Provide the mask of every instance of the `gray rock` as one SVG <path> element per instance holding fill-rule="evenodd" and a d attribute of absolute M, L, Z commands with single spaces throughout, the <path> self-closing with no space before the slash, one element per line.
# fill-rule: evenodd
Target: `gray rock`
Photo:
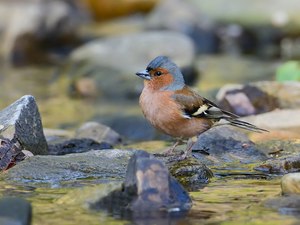
<path fill-rule="evenodd" d="M 84 75 L 90 79 L 94 79 L 99 96 L 121 98 L 136 98 L 139 94 L 142 88 L 142 81 L 133 74 L 146 68 L 147 64 L 154 58 L 159 55 L 166 55 L 170 57 L 181 67 L 191 67 L 194 59 L 194 48 L 192 40 L 184 34 L 168 31 L 152 31 L 147 32 L 117 36 L 94 40 L 73 51 L 70 57 L 71 62 L 74 64 L 74 70 L 70 72 L 74 78 L 75 83 L 71 86 L 77 86 L 76 82 Z M 130 57 L 127 56 L 130 52 Z"/>
<path fill-rule="evenodd" d="M 286 195 L 289 194 L 300 194 L 300 173 L 290 173 L 285 175 L 284 175 L 281 180 L 281 184 L 282 194 Z"/>
<path fill-rule="evenodd" d="M 142 151 L 137 151 L 131 158 L 128 165 L 123 190 L 119 190 L 109 194 L 109 195 L 95 203 L 92 207 L 95 208 L 105 208 L 111 211 L 121 210 L 125 211 L 128 210 L 134 213 L 135 216 L 143 217 L 147 218 L 153 216 L 152 212 L 161 213 L 166 213 L 186 211 L 190 209 L 192 202 L 188 194 L 175 179 L 170 176 L 167 169 L 162 162 L 154 158 L 147 153 Z"/>
<path fill-rule="evenodd" d="M 64 181 L 75 181 L 78 179 L 91 178 L 91 177 L 108 180 L 116 180 L 125 178 L 126 167 L 130 158 L 134 153 L 136 151 L 112 149 L 114 150 L 98 150 L 77 154 L 70 154 L 62 156 L 34 156 L 21 162 L 14 167 L 8 170 L 6 174 L 1 174 L 7 179 L 22 182 L 37 182 L 48 183 L 56 185 Z"/>
<path fill-rule="evenodd" d="M 16 138 L 24 149 L 31 151 L 35 155 L 43 154 L 47 154 L 48 148 L 43 131 L 43 129 L 38 107 L 33 96 L 27 95 L 21 98 L 0 112 L 0 135 L 5 138 L 10 139 Z"/>
<path fill-rule="evenodd" d="M 0 224 L 11 225 L 30 225 L 31 223 L 32 213 L 32 209 L 31 204 L 27 201 L 23 199 L 15 197 L 7 197 L 0 199 Z"/>
<path fill-rule="evenodd" d="M 102 39 L 97 39 L 86 44 L 72 52 L 71 59 L 76 62 L 81 61 L 88 61 L 97 65 L 114 69 L 118 71 L 122 71 L 124 73 L 128 73 L 132 74 L 132 71 L 138 71 L 144 69 L 148 63 L 158 55 L 165 55 L 170 57 L 181 67 L 190 66 L 194 58 L 193 42 L 187 36 L 177 32 L 167 31 L 151 31 L 140 33 L 123 35 L 115 37 L 110 37 Z M 128 53 L 130 53 L 130 57 L 128 57 Z"/>
<path fill-rule="evenodd" d="M 203 162 L 207 165 L 212 164 L 221 164 L 239 161 L 241 163 L 252 163 L 261 161 L 267 159 L 266 155 L 259 150 L 254 143 L 249 140 L 247 136 L 243 133 L 238 131 L 239 130 L 225 125 L 214 127 L 200 135 L 197 140 L 193 147 L 194 155 Z"/>
<path fill-rule="evenodd" d="M 95 122 L 86 122 L 77 129 L 75 134 L 75 138 L 89 138 L 100 143 L 104 142 L 108 143 L 112 145 L 119 144 L 121 143 L 121 136 L 115 131 L 109 127 L 99 123 Z"/>

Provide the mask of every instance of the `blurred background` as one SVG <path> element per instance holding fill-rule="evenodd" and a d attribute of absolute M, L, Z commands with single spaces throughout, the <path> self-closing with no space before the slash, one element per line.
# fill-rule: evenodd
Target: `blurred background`
<path fill-rule="evenodd" d="M 300 0 L 294 0 L 151 0 L 0 0 L 0 107 L 4 108 L 25 94 L 34 95 L 38 103 L 44 126 L 50 128 L 72 129 L 89 120 L 99 121 L 110 126 L 130 140 L 149 140 L 160 136 L 143 118 L 138 105 L 138 98 L 143 86 L 142 80 L 135 76 L 135 72 L 145 69 L 150 60 L 159 55 L 168 55 L 182 68 L 186 81 L 206 97 L 217 102 L 223 107 L 243 116 L 261 113 L 280 108 L 300 108 L 299 87 L 295 83 L 300 80 L 299 60 L 300 56 Z M 284 81 L 295 81 L 290 85 L 280 83 Z M 229 104 L 235 101 L 239 104 Z"/>

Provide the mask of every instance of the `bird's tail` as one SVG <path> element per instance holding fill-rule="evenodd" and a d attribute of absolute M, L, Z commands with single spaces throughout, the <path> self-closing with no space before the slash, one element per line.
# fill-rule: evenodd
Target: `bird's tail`
<path fill-rule="evenodd" d="M 239 120 L 235 118 L 225 118 L 225 120 L 229 123 L 224 123 L 227 124 L 244 129 L 260 133 L 263 132 L 269 132 L 268 130 L 261 128 L 258 127 L 250 123 L 240 120 Z"/>

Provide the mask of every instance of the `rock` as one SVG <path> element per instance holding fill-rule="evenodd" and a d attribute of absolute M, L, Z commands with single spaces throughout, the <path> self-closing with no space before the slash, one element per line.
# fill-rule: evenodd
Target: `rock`
<path fill-rule="evenodd" d="M 65 130 L 61 129 L 56 129 L 44 128 L 43 130 L 48 144 L 52 144 L 60 142 L 63 140 L 66 140 L 72 138 L 74 135 L 72 131 Z"/>
<path fill-rule="evenodd" d="M 49 145 L 49 154 L 52 155 L 62 155 L 74 153 L 79 153 L 86 152 L 92 150 L 111 149 L 112 147 L 111 145 L 105 142 L 100 143 L 92 139 L 88 138 L 83 138 L 79 139 L 70 139 L 61 143 L 53 144 L 54 145 Z"/>
<path fill-rule="evenodd" d="M 290 173 L 285 175 L 284 175 L 281 180 L 281 185 L 282 193 L 283 195 L 294 194 L 300 194 L 300 173 Z"/>
<path fill-rule="evenodd" d="M 249 84 L 243 86 L 241 85 L 237 85 L 233 87 L 232 85 L 226 85 L 220 89 L 217 95 L 218 105 L 223 109 L 234 113 L 240 116 L 245 116 L 267 112 L 271 111 L 279 107 L 279 105 L 277 102 L 277 98 L 266 93 L 262 91 L 258 88 Z"/>
<path fill-rule="evenodd" d="M 134 154 L 135 150 L 120 150 L 114 149 L 112 150 L 98 150 L 77 154 L 70 154 L 62 156 L 37 156 L 31 157 L 19 163 L 4 174 L 0 175 L 6 179 L 21 182 L 31 182 L 32 186 L 35 183 L 49 183 L 53 185 L 61 185 L 65 182 L 78 182 L 82 179 L 89 178 L 93 178 L 109 180 L 119 180 L 125 177 L 126 168 L 130 157 Z"/>
<path fill-rule="evenodd" d="M 152 59 L 159 55 L 166 55 L 170 57 L 182 68 L 188 68 L 192 67 L 195 53 L 193 43 L 191 39 L 185 35 L 176 32 L 168 31 L 150 31 L 148 32 L 121 35 L 94 40 L 73 51 L 70 57 L 71 62 L 74 64 L 74 70 L 70 72 L 74 78 L 74 82 L 82 77 L 92 79 L 95 81 L 98 95 L 103 96 L 107 98 L 111 97 L 118 98 L 137 98 L 142 88 L 142 81 L 133 74 L 145 68 Z M 151 51 L 148 50 L 151 45 Z M 130 51 L 130 57 L 127 56 Z M 188 77 L 192 75 L 185 75 Z"/>
<path fill-rule="evenodd" d="M 33 96 L 27 95 L 21 98 L 6 108 L 0 111 L 0 124 L 2 128 L 0 131 L 1 136 L 10 140 L 14 138 L 18 140 L 22 148 L 31 151 L 35 155 L 43 154 L 47 154 L 48 148 L 47 143 L 44 136 L 42 124 L 39 112 L 38 107 Z"/>
<path fill-rule="evenodd" d="M 261 81 L 259 82 L 251 83 L 251 86 L 254 86 L 258 88 L 262 91 L 266 93 L 271 96 L 274 96 L 277 100 L 279 107 L 284 109 L 289 108 L 296 109 L 300 108 L 300 83 L 298 82 L 289 81 L 285 82 L 267 81 Z"/>
<path fill-rule="evenodd" d="M 300 111 L 299 109 L 283 109 L 281 110 L 277 110 L 270 112 L 264 113 L 259 115 L 244 117 L 243 120 L 250 123 L 254 124 L 259 127 L 261 127 L 265 129 L 277 129 L 279 130 L 284 129 L 299 130 L 300 126 L 300 119 L 299 115 Z"/>
<path fill-rule="evenodd" d="M 207 165 L 221 165 L 225 163 L 235 162 L 238 161 L 243 164 L 258 162 L 267 159 L 266 155 L 258 149 L 254 143 L 249 140 L 247 136 L 243 133 L 234 128 L 224 125 L 214 127 L 203 133 L 199 136 L 196 142 L 193 147 L 193 155 Z"/>
<path fill-rule="evenodd" d="M 291 156 L 286 157 L 288 156 L 281 157 L 274 159 L 270 159 L 265 162 L 262 164 L 256 167 L 255 166 L 255 170 L 260 171 L 265 173 L 276 174 L 283 174 L 287 173 L 300 172 L 300 157 L 298 153 L 297 155 Z"/>
<path fill-rule="evenodd" d="M 32 209 L 31 204 L 27 201 L 23 199 L 15 197 L 5 197 L 1 199 L 0 200 L 0 222 L 1 224 L 10 225 L 29 225 L 31 224 L 32 214 Z"/>
<path fill-rule="evenodd" d="M 95 122 L 87 122 L 77 129 L 75 134 L 75 138 L 88 138 L 92 139 L 97 142 L 102 143 L 100 142 L 105 142 L 111 145 L 121 144 L 121 136 L 115 131 L 109 127 L 99 123 Z"/>
<path fill-rule="evenodd" d="M 127 168 L 126 177 L 123 190 L 111 194 L 95 203 L 91 208 L 104 208 L 114 210 L 112 207 L 120 208 L 120 204 L 113 205 L 116 203 L 117 198 L 121 199 L 120 203 L 123 205 L 123 210 L 128 210 L 135 213 L 133 214 L 140 217 L 151 216 L 153 212 L 160 213 L 167 213 L 187 211 L 191 208 L 192 202 L 188 194 L 175 179 L 170 176 L 167 169 L 162 162 L 151 157 L 147 152 L 139 151 L 134 154 L 130 160 Z"/>
<path fill-rule="evenodd" d="M 199 190 L 199 188 L 202 188 L 207 185 L 209 181 L 213 176 L 213 172 L 207 167 L 206 167 L 204 163 L 199 162 L 199 161 L 192 158 L 189 158 L 184 160 L 176 162 L 170 163 L 170 165 L 167 164 L 169 168 L 171 175 L 177 179 L 182 185 L 190 191 L 191 190 Z"/>
<path fill-rule="evenodd" d="M 281 109 L 291 108 L 296 109 L 300 107 L 300 82 L 283 82 L 283 83 L 268 81 L 261 81 L 243 85 L 226 85 L 220 89 L 217 95 L 217 99 L 220 107 L 233 112 L 239 115 L 244 116 L 266 112 L 274 110 L 277 108 L 283 108 Z"/>
<path fill-rule="evenodd" d="M 268 156 L 268 160 L 258 164 L 253 168 L 258 171 L 269 174 L 283 174 L 296 172 L 300 172 L 300 157 L 299 152 L 300 142 L 298 139 L 294 140 L 276 140 L 272 140 L 264 141 L 256 144 L 257 146 L 264 154 Z"/>
<path fill-rule="evenodd" d="M 276 62 L 270 62 L 254 59 L 247 57 L 240 57 L 224 55 L 217 56 L 213 55 L 211 56 L 207 56 L 203 55 L 198 57 L 195 64 L 196 70 L 200 72 L 201 76 L 197 85 L 200 90 L 207 90 L 213 88 L 219 88 L 229 83 L 247 83 L 256 81 L 260 81 L 263 79 L 268 80 L 273 79 L 277 66 Z"/>
<path fill-rule="evenodd" d="M 58 61 L 56 57 L 60 55 L 69 48 L 75 45 L 78 40 L 76 33 L 79 24 L 84 16 L 82 9 L 75 1 L 61 0 L 50 1 L 36 0 L 18 0 L 14 1 L 1 1 L 0 8 L 0 28 L 3 32 L 1 46 L 3 49 L 3 54 L 7 62 L 17 65 L 23 65 L 29 63 L 42 63 L 54 61 Z M 50 54 L 50 50 L 53 55 L 54 49 L 55 49 L 57 53 L 55 58 Z"/>

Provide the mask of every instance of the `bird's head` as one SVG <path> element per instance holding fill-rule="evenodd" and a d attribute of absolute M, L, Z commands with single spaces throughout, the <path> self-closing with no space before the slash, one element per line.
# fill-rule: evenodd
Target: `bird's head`
<path fill-rule="evenodd" d="M 164 56 L 158 56 L 150 62 L 146 69 L 142 71 L 136 73 L 136 75 L 144 79 L 145 86 L 151 87 L 152 89 L 157 90 L 178 90 L 183 88 L 185 84 L 183 76 L 180 70 L 176 64 L 171 61 L 168 57 Z"/>

